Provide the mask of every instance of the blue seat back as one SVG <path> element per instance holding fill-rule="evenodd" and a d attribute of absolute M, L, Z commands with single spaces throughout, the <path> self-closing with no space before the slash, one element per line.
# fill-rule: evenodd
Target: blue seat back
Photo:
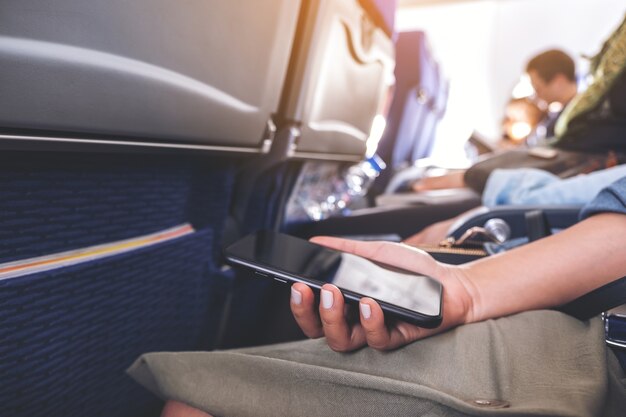
<path fill-rule="evenodd" d="M 149 351 L 210 349 L 215 345 L 219 318 L 233 277 L 219 269 L 220 239 L 228 208 L 233 177 L 233 162 L 226 159 L 198 159 L 136 156 L 5 153 L 0 158 L 0 262 L 14 261 L 144 235 L 187 222 L 195 226 L 195 233 L 167 242 L 98 260 L 18 277 L 0 280 L 0 414 L 8 416 L 128 416 L 157 415 L 161 403 L 129 379 L 123 371 L 141 354 Z"/>
<path fill-rule="evenodd" d="M 447 98 L 447 94 L 440 91 L 443 85 L 438 64 L 433 58 L 428 44 L 426 34 L 421 31 L 399 33 L 396 45 L 396 67 L 395 71 L 396 85 L 393 99 L 387 119 L 387 125 L 379 147 L 379 153 L 392 169 L 398 169 L 411 163 L 415 160 L 429 155 L 434 138 L 434 131 L 441 114 L 439 101 L 443 98 Z"/>

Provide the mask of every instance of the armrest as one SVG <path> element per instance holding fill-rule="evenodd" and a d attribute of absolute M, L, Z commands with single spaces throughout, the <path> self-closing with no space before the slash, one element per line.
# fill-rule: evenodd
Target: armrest
<path fill-rule="evenodd" d="M 320 234 L 329 235 L 376 235 L 397 234 L 403 239 L 412 235 L 430 224 L 456 216 L 478 205 L 480 200 L 476 198 L 456 202 L 452 204 L 387 207 L 380 207 L 356 210 L 347 216 L 333 217 L 322 221 L 288 225 L 284 231 L 305 238 Z"/>
<path fill-rule="evenodd" d="M 450 237 L 458 238 L 468 229 L 472 227 L 482 227 L 488 220 L 497 218 L 505 221 L 511 229 L 511 238 L 526 236 L 528 235 L 528 224 L 526 214 L 532 212 L 539 212 L 542 214 L 547 226 L 551 229 L 563 229 L 569 227 L 578 222 L 578 217 L 581 207 L 579 206 L 503 206 L 492 208 L 482 207 L 470 213 L 462 218 L 453 225 L 449 234 Z"/>

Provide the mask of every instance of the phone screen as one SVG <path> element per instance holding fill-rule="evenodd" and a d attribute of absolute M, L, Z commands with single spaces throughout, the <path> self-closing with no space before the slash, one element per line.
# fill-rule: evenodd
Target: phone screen
<path fill-rule="evenodd" d="M 264 274 L 290 281 L 307 283 L 316 288 L 320 287 L 325 283 L 331 283 L 337 286 L 348 299 L 357 300 L 363 296 L 370 297 L 378 301 L 383 309 L 397 314 L 398 309 L 405 310 L 401 315 L 403 319 L 422 324 L 437 325 L 432 319 L 436 321 L 441 317 L 441 298 L 442 288 L 439 282 L 431 278 L 377 263 L 355 255 L 337 251 L 291 236 L 268 231 L 262 231 L 246 237 L 226 249 L 226 256 L 232 262 L 250 267 Z"/>

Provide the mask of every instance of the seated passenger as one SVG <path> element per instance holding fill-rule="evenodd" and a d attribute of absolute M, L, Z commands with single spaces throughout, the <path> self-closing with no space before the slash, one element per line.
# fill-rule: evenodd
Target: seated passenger
<path fill-rule="evenodd" d="M 604 44 L 600 52 L 591 61 L 591 74 L 593 79 L 587 90 L 577 95 L 570 101 L 556 121 L 554 138 L 550 139 L 548 144 L 553 155 L 538 157 L 527 152 L 512 151 L 499 154 L 475 165 L 464 173 L 455 173 L 447 184 L 441 179 L 428 179 L 416 186 L 417 190 L 439 188 L 468 186 L 481 193 L 491 171 L 498 168 L 511 168 L 532 167 L 544 169 L 554 173 L 572 172 L 574 167 L 578 172 L 585 172 L 610 166 L 607 162 L 616 159 L 621 163 L 625 161 L 626 151 L 626 78 L 626 18 Z M 552 90 L 542 82 L 539 71 L 529 71 L 535 74 L 531 79 L 538 90 L 537 94 L 546 94 L 546 99 L 550 100 Z M 566 76 L 561 84 L 565 85 Z M 564 94 L 562 98 L 566 99 L 568 95 Z"/>
<path fill-rule="evenodd" d="M 548 112 L 541 122 L 539 126 L 546 130 L 541 133 L 542 139 L 554 137 L 555 133 L 555 126 L 558 118 L 562 111 L 572 100 L 577 94 L 576 70 L 574 60 L 567 54 L 563 51 L 557 49 L 553 49 L 544 52 L 531 59 L 527 64 L 526 71 L 535 92 L 535 97 L 547 105 L 558 104 L 559 111 Z M 541 138 L 535 138 L 536 141 Z"/>
<path fill-rule="evenodd" d="M 511 149 L 526 145 L 528 138 L 538 136 L 535 132 L 537 128 L 547 116 L 548 112 L 544 111 L 536 104 L 527 98 L 511 99 L 505 109 L 505 115 L 502 125 L 503 136 L 497 145 L 497 149 Z"/>
<path fill-rule="evenodd" d="M 163 416 L 247 415 L 252 416 L 298 415 L 307 416 L 358 415 L 494 415 L 503 407 L 506 415 L 616 416 L 623 412 L 626 402 L 624 372 L 612 352 L 605 347 L 600 318 L 582 321 L 548 308 L 562 305 L 626 275 L 626 257 L 622 256 L 626 240 L 626 177 L 602 191 L 580 214 L 584 220 L 567 230 L 497 256 L 459 266 L 442 265 L 423 252 L 404 245 L 385 242 L 361 242 L 319 237 L 315 242 L 433 277 L 443 282 L 443 324 L 437 329 L 424 329 L 402 322 L 385 322 L 380 306 L 369 297 L 360 300 L 358 318 L 350 321 L 341 292 L 334 285 L 323 285 L 319 309 L 311 289 L 300 282 L 292 286 L 291 307 L 297 322 L 308 337 L 323 339 L 221 352 L 159 353 L 143 355 L 128 371 L 137 380 L 169 402 Z"/>
<path fill-rule="evenodd" d="M 545 104 L 557 103 L 563 108 L 576 96 L 577 90 L 575 67 L 574 59 L 561 50 L 552 49 L 544 52 L 531 59 L 526 66 L 526 71 L 531 81 L 537 99 Z M 536 120 L 531 130 L 524 135 L 523 139 L 529 138 L 532 145 L 542 144 L 546 137 L 554 136 L 555 124 L 561 112 L 551 112 L 532 114 L 527 108 L 522 110 L 521 106 L 525 101 L 532 104 L 525 99 L 520 99 L 509 102 L 505 111 L 505 118 L 503 127 L 505 136 L 516 136 L 512 131 L 514 124 L 509 121 L 518 119 L 523 112 L 528 113 L 529 122 Z M 465 179 L 465 171 L 458 171 L 447 175 L 432 177 L 426 177 L 414 183 L 412 187 L 415 192 L 438 189 L 455 188 L 462 188 L 466 186 Z M 511 147 L 498 146 L 499 149 L 510 149 Z M 538 112 L 542 111 L 537 107 Z M 538 131 L 538 126 L 542 132 Z"/>
<path fill-rule="evenodd" d="M 590 202 L 600 190 L 616 180 L 626 176 L 626 164 L 586 174 L 580 174 L 563 180 L 557 176 L 542 170 L 528 168 L 514 169 L 498 169 L 492 172 L 488 179 L 482 195 L 482 205 L 490 208 L 505 205 L 509 206 L 536 205 L 583 205 Z M 404 243 L 417 246 L 427 244 L 437 244 L 446 238 L 451 227 L 458 221 L 473 211 L 471 210 L 453 218 L 435 223 L 406 239 Z"/>

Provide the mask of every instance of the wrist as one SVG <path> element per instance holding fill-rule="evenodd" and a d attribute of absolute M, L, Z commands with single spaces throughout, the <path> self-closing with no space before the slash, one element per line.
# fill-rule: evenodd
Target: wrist
<path fill-rule="evenodd" d="M 458 301 L 457 303 L 461 309 L 459 318 L 460 324 L 468 324 L 484 320 L 482 312 L 482 303 L 479 290 L 472 277 L 472 270 L 465 266 L 442 265 L 446 270 L 451 282 L 449 285 L 453 285 L 454 294 L 448 295 L 455 297 Z"/>

